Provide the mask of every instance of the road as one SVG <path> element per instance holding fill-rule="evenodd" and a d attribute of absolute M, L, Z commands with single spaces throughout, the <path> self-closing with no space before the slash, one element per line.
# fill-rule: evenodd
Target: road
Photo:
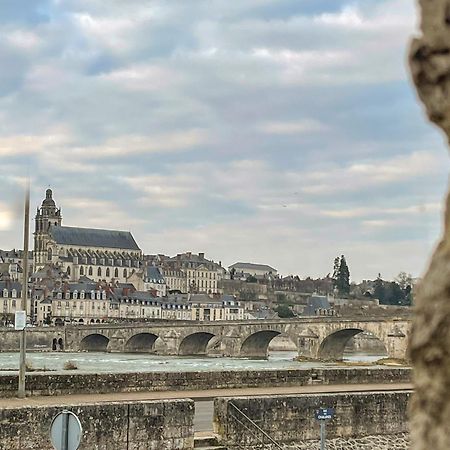
<path fill-rule="evenodd" d="M 334 393 L 357 392 L 373 392 L 406 390 L 410 392 L 413 388 L 412 384 L 400 383 L 390 384 L 362 384 L 328 385 L 297 386 L 287 387 L 269 387 L 233 389 L 219 389 L 187 391 L 130 392 L 126 393 L 92 394 L 84 394 L 57 396 L 28 397 L 24 399 L 12 398 L 0 399 L 0 409 L 33 406 L 60 406 L 77 405 L 87 403 L 100 403 L 154 400 L 175 399 L 192 398 L 196 404 L 195 421 L 195 431 L 212 431 L 213 399 L 217 397 L 264 396 Z"/>

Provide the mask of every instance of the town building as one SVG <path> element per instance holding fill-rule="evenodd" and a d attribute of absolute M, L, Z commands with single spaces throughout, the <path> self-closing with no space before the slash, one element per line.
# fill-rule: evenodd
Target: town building
<path fill-rule="evenodd" d="M 171 269 L 162 267 L 161 269 L 166 283 L 167 289 L 170 292 L 188 293 L 188 282 L 186 273 L 179 269 Z"/>
<path fill-rule="evenodd" d="M 244 320 L 244 306 L 232 296 L 211 296 L 204 294 L 194 294 L 189 296 L 189 303 L 191 306 L 192 320 L 201 321 Z"/>
<path fill-rule="evenodd" d="M 181 271 L 186 274 L 187 291 L 191 293 L 199 293 L 214 294 L 219 293 L 218 282 L 225 276 L 226 270 L 222 267 L 220 261 L 219 263 L 206 259 L 204 253 L 194 254 L 190 252 L 178 254 L 174 258 L 166 259 L 163 263 L 163 270 Z"/>
<path fill-rule="evenodd" d="M 114 281 L 125 282 L 129 276 L 141 267 L 142 252 L 130 232 L 124 231 L 70 227 L 62 225 L 61 209 L 57 208 L 50 189 L 48 189 L 44 200 L 35 217 L 34 247 L 34 263 L 36 272 L 46 264 L 53 264 L 59 266 L 67 275 L 69 281 L 78 281 L 83 275 L 95 280 L 109 282 Z"/>
<path fill-rule="evenodd" d="M 14 322 L 14 315 L 16 310 L 20 310 L 21 305 L 22 287 L 20 283 L 15 281 L 0 281 L 0 324 L 5 325 L 9 324 Z"/>
<path fill-rule="evenodd" d="M 7 281 L 5 280 L 17 281 L 22 282 L 23 266 L 23 251 L 14 249 L 12 250 L 0 250 L 0 280 Z M 28 262 L 29 272 L 31 274 L 33 267 L 33 252 L 29 252 Z"/>
<path fill-rule="evenodd" d="M 128 282 L 133 284 L 137 290 L 142 291 L 149 291 L 154 293 L 158 297 L 165 297 L 167 292 L 167 286 L 166 281 L 161 269 L 158 267 L 152 266 L 147 266 L 134 273 L 128 277 Z"/>
<path fill-rule="evenodd" d="M 268 265 L 262 264 L 258 264 L 242 262 L 238 262 L 229 266 L 229 272 L 236 274 L 242 277 L 246 277 L 251 276 L 258 278 L 259 277 L 263 277 L 271 275 L 272 276 L 276 276 L 278 273 L 278 271 L 272 267 Z"/>

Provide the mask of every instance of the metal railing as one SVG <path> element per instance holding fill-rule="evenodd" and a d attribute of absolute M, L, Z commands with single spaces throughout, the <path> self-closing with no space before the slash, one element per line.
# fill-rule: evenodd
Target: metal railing
<path fill-rule="evenodd" d="M 269 441 L 268 443 L 273 445 L 276 449 L 281 450 L 285 449 L 279 444 L 250 418 L 242 411 L 235 405 L 231 401 L 229 403 L 235 411 L 239 413 L 240 417 L 245 419 L 247 423 L 251 425 L 252 429 L 247 425 L 234 414 L 234 419 L 239 423 L 246 429 L 251 432 L 257 431 L 259 434 L 258 438 L 263 445 L 266 444 L 265 439 Z"/>

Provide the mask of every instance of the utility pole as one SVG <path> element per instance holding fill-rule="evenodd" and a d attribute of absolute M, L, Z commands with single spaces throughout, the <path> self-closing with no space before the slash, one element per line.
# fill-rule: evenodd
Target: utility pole
<path fill-rule="evenodd" d="M 26 355 L 26 319 L 29 311 L 31 317 L 31 309 L 28 308 L 28 265 L 29 243 L 29 220 L 30 198 L 30 188 L 29 181 L 27 181 L 25 196 L 24 221 L 24 239 L 23 262 L 22 261 L 23 269 L 22 296 L 21 301 L 21 310 L 25 312 L 25 325 L 20 332 L 20 359 L 19 372 L 18 395 L 19 398 L 25 398 L 26 393 L 25 388 Z"/>

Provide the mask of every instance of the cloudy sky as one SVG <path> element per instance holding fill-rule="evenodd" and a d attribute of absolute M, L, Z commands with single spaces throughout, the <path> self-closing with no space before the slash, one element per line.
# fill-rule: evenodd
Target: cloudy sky
<path fill-rule="evenodd" d="M 395 276 L 401 269 L 419 276 L 440 231 L 441 203 L 447 183 L 448 163 L 443 136 L 425 121 L 406 71 L 406 45 L 417 26 L 413 0 L 126 0 L 1 0 L 0 5 L 0 248 L 22 247 L 21 204 L 24 174 L 29 173 L 32 181 L 32 205 L 35 210 L 50 185 L 67 225 L 131 230 L 143 250 L 148 253 L 206 252 L 209 257 L 228 265 L 237 261 L 269 263 L 285 274 L 320 276 L 330 272 L 334 256 L 345 253 L 354 279 Z"/>

